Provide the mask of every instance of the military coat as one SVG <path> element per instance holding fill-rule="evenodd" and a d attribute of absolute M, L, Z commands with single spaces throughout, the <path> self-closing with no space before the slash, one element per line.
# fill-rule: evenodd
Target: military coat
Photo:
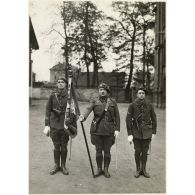
<path fill-rule="evenodd" d="M 151 103 L 150 103 L 145 100 L 141 100 L 137 98 L 134 102 L 129 105 L 127 114 L 126 119 L 127 131 L 128 135 L 132 135 L 135 137 L 133 138 L 142 139 L 150 139 L 152 136 L 152 134 L 156 134 L 157 122 L 156 115 L 154 111 L 154 109 Z"/>
<path fill-rule="evenodd" d="M 90 130 L 90 133 L 96 135 L 114 135 L 114 132 L 115 130 L 120 131 L 120 117 L 118 107 L 116 101 L 112 98 L 106 98 L 98 97 L 92 99 L 86 109 L 83 115 L 84 115 L 85 120 L 87 118 L 89 114 L 93 111 L 94 115 Z M 107 103 L 108 100 L 108 109 L 103 116 L 103 118 L 102 115 L 103 113 Z M 100 121 L 98 124 L 99 119 Z M 101 117 L 102 119 L 100 120 Z"/>
<path fill-rule="evenodd" d="M 61 90 L 55 90 L 57 91 L 53 91 L 51 95 L 50 95 L 46 106 L 45 123 L 46 126 L 50 126 L 51 128 L 60 129 L 64 129 L 64 124 L 65 114 L 67 103 L 67 99 L 68 95 L 66 90 L 59 91 Z M 57 99 L 56 97 L 57 95 Z"/>

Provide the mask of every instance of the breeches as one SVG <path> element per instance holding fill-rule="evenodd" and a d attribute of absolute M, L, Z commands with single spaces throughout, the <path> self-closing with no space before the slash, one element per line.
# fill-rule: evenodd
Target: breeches
<path fill-rule="evenodd" d="M 147 154 L 151 140 L 152 139 L 135 139 L 137 138 L 133 139 L 134 144 L 135 154 L 139 154 L 140 156 L 140 154 L 144 155 L 148 155 Z"/>
<path fill-rule="evenodd" d="M 63 151 L 67 151 L 67 146 L 69 139 L 69 135 L 63 130 L 65 129 L 56 129 L 52 128 L 50 134 L 50 136 L 52 140 L 54 147 L 54 149 L 58 151 L 62 150 Z"/>
<path fill-rule="evenodd" d="M 110 151 L 112 146 L 114 142 L 114 136 L 109 136 L 95 135 L 91 135 L 92 143 L 93 144 L 95 145 L 96 151 L 96 156 L 102 156 L 102 151 L 104 151 L 104 156 L 108 157 L 112 156 L 111 155 Z"/>

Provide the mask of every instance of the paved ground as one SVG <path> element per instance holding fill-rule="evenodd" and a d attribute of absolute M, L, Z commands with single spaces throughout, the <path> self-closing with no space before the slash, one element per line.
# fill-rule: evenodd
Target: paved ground
<path fill-rule="evenodd" d="M 121 117 L 121 132 L 118 138 L 118 170 L 115 169 L 116 157 L 115 144 L 112 148 L 112 159 L 109 170 L 112 178 L 108 179 L 103 176 L 93 179 L 88 158 L 83 135 L 80 124 L 78 122 L 78 136 L 73 140 L 71 161 L 67 160 L 67 166 L 71 175 L 65 176 L 60 172 L 52 176 L 49 175 L 49 171 L 53 166 L 53 154 L 52 152 L 53 148 L 51 139 L 43 135 L 42 131 L 44 127 L 44 117 L 46 101 L 44 100 L 34 100 L 33 105 L 30 109 L 29 130 L 29 193 L 32 194 L 75 194 L 80 193 L 84 194 L 95 193 L 165 193 L 166 189 L 165 182 L 165 148 L 165 110 L 156 109 L 158 124 L 157 135 L 152 143 L 152 159 L 150 167 L 151 178 L 147 179 L 143 177 L 136 179 L 133 175 L 135 169 L 135 165 L 133 155 L 133 146 L 128 144 L 127 139 L 127 134 L 125 122 L 125 118 L 128 106 L 129 105 L 124 103 L 118 104 Z M 94 168 L 96 171 L 95 154 L 95 149 L 93 145 L 91 145 L 89 137 L 89 128 L 93 115 L 92 113 L 84 124 Z M 87 103 L 79 102 L 81 113 Z"/>

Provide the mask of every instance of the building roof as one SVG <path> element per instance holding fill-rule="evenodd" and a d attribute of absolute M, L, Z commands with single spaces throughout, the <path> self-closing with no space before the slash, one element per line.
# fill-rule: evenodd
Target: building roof
<path fill-rule="evenodd" d="M 64 71 L 65 69 L 65 68 L 64 64 L 60 63 L 56 64 L 58 65 L 54 65 L 51 69 L 50 67 L 50 72 L 51 70 L 60 71 Z"/>
<path fill-rule="evenodd" d="M 30 47 L 33 49 L 38 50 L 39 48 L 38 42 L 36 37 L 35 33 L 31 20 L 30 16 L 29 18 L 29 31 L 30 35 L 29 33 L 30 41 Z"/>

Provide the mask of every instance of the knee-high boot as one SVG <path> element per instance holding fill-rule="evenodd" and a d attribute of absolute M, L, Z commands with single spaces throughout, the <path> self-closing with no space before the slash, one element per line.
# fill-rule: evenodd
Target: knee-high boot
<path fill-rule="evenodd" d="M 97 171 L 98 172 L 94 175 L 97 177 L 101 175 L 103 173 L 102 168 L 103 156 L 101 155 L 96 155 Z"/>
<path fill-rule="evenodd" d="M 146 167 L 147 157 L 147 153 L 142 153 L 142 173 L 144 177 L 149 178 L 150 178 L 150 174 L 146 171 Z"/>
<path fill-rule="evenodd" d="M 140 167 L 140 153 L 139 152 L 135 152 L 135 157 L 136 167 L 136 171 L 134 175 L 137 179 L 140 175 L 140 170 L 141 172 Z"/>
<path fill-rule="evenodd" d="M 104 175 L 106 178 L 110 178 L 110 173 L 108 171 L 109 165 L 111 160 L 111 156 L 104 156 Z"/>
<path fill-rule="evenodd" d="M 62 150 L 61 153 L 61 166 L 62 172 L 64 175 L 68 175 L 69 173 L 66 167 L 67 150 L 66 152 L 66 150 Z"/>
<path fill-rule="evenodd" d="M 60 151 L 56 150 L 54 150 L 54 160 L 55 164 L 54 167 L 50 172 L 51 175 L 53 175 L 59 171 L 60 169 Z"/>

